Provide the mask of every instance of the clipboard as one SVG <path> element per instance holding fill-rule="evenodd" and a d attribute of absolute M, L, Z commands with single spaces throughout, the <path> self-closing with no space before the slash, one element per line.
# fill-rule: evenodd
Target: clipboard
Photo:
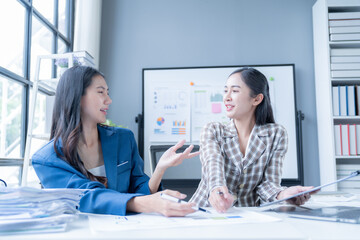
<path fill-rule="evenodd" d="M 337 180 L 333 182 L 328 183 L 320 186 L 315 187 L 309 190 L 299 193 L 296 194 L 286 198 L 270 202 L 265 203 L 259 206 L 260 207 L 264 207 L 279 203 L 304 194 L 310 193 L 316 191 L 320 189 L 336 183 L 344 181 L 354 177 L 360 175 L 360 170 L 358 170 L 352 173 L 348 176 Z"/>

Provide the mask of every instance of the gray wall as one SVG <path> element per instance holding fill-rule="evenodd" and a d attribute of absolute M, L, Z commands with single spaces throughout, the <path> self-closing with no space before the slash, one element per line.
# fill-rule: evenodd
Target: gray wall
<path fill-rule="evenodd" d="M 100 69 L 105 74 L 113 101 L 108 117 L 117 123 L 127 126 L 137 136 L 137 125 L 134 120 L 135 116 L 142 111 L 142 68 L 164 67 L 211 66 L 258 64 L 280 64 L 291 63 L 295 64 L 297 104 L 298 109 L 304 112 L 305 118 L 303 125 L 303 140 L 304 172 L 306 185 L 319 185 L 319 174 L 315 93 L 312 35 L 312 6 L 316 0 L 107 0 L 103 1 L 102 18 Z"/>

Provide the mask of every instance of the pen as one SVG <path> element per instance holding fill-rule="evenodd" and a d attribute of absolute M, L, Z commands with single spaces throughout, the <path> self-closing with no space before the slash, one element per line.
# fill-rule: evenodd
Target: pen
<path fill-rule="evenodd" d="M 162 193 L 160 194 L 161 198 L 175 202 L 180 203 L 188 203 L 185 201 L 181 200 L 177 198 L 164 193 Z M 194 206 L 195 207 L 191 207 L 195 210 L 197 210 L 202 211 L 207 213 L 211 213 L 211 212 L 203 208 L 198 207 Z"/>
<path fill-rule="evenodd" d="M 219 195 L 222 195 L 225 194 L 221 191 L 217 191 L 218 196 Z"/>

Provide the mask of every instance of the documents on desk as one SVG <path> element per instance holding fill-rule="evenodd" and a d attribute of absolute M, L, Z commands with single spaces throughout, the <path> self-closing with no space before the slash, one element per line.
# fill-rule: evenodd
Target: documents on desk
<path fill-rule="evenodd" d="M 279 213 L 285 214 L 291 217 L 313 220 L 329 221 L 336 222 L 347 223 L 360 224 L 360 200 L 359 196 L 353 194 L 347 193 L 341 193 L 321 192 L 314 195 L 306 204 L 302 206 L 298 206 L 289 204 L 279 204 L 264 211 L 271 211 Z"/>
<path fill-rule="evenodd" d="M 199 211 L 188 215 L 184 217 L 166 217 L 156 214 L 140 214 L 124 216 L 88 214 L 90 227 L 94 233 L 104 232 L 132 230 L 155 229 L 163 228 L 186 227 L 207 226 L 229 224 L 254 223 L 281 221 L 281 219 L 253 211 L 243 210 L 237 208 L 233 208 L 222 214 L 218 213 L 214 210 L 211 210 L 212 214 L 206 213 Z"/>
<path fill-rule="evenodd" d="M 42 232 L 55 232 L 65 230 L 66 224 L 70 221 L 77 217 L 79 202 L 84 190 L 76 189 L 39 189 L 26 187 L 16 188 L 7 188 L 0 188 L 0 234 L 12 234 Z"/>

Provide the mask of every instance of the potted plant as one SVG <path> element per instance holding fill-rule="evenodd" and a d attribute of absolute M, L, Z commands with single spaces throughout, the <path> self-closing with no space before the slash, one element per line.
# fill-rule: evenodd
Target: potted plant
<path fill-rule="evenodd" d="M 114 127 L 126 128 L 128 128 L 122 125 L 118 125 L 112 122 L 113 121 L 109 119 L 105 119 L 107 120 L 103 123 L 101 124 Z"/>
<path fill-rule="evenodd" d="M 69 63 L 69 58 L 60 58 L 56 60 L 55 63 L 58 68 L 58 75 L 59 77 L 67 70 L 69 66 L 68 61 Z M 77 66 L 82 64 L 81 63 L 80 60 L 76 57 L 73 57 L 73 66 Z"/>

